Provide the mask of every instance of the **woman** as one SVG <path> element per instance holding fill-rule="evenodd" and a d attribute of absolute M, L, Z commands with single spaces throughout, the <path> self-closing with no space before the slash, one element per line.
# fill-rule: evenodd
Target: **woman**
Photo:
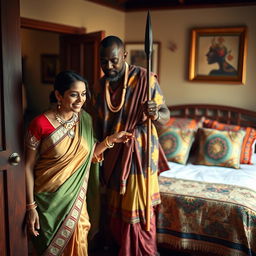
<path fill-rule="evenodd" d="M 26 157 L 25 164 L 27 191 L 27 220 L 28 230 L 32 235 L 34 246 L 39 255 L 78 255 L 80 256 L 87 255 L 87 236 L 90 226 L 87 210 L 86 201 L 86 195 L 89 172 L 91 166 L 91 162 L 99 162 L 103 160 L 103 153 L 106 149 L 114 147 L 114 143 L 127 142 L 132 136 L 131 134 L 123 131 L 107 137 L 100 143 L 95 143 L 93 135 L 91 117 L 81 109 L 86 100 L 86 95 L 88 91 L 87 82 L 79 75 L 71 71 L 63 71 L 56 78 L 54 86 L 54 90 L 57 101 L 57 108 L 48 111 L 40 115 L 33 120 L 29 127 L 26 142 Z"/>
<path fill-rule="evenodd" d="M 215 38 L 213 38 L 212 43 L 206 55 L 208 64 L 218 64 L 218 69 L 212 69 L 209 73 L 209 75 L 214 76 L 237 76 L 238 74 L 237 70 L 229 63 L 228 63 L 226 59 L 231 60 L 234 58 L 231 54 L 231 50 L 228 50 L 226 46 L 224 44 L 224 38 L 220 37 L 217 40 L 218 42 L 215 41 Z"/>

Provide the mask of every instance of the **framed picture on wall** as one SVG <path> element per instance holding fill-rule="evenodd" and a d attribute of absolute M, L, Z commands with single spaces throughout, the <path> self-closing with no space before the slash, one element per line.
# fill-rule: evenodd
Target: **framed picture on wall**
<path fill-rule="evenodd" d="M 246 27 L 234 27 L 230 28 L 204 28 L 192 29 L 191 38 L 189 68 L 189 81 L 196 81 L 222 83 L 230 83 L 245 84 L 246 57 L 247 51 L 247 31 Z"/>
<path fill-rule="evenodd" d="M 147 60 L 146 55 L 144 49 L 144 43 L 142 42 L 126 42 L 125 44 L 125 48 L 128 53 L 127 58 L 126 60 L 128 64 L 140 66 L 146 68 L 147 68 Z M 159 72 L 160 52 L 160 42 L 154 42 L 153 44 L 153 48 L 152 57 L 151 55 L 152 61 L 151 65 L 152 69 L 152 72 L 156 73 L 159 77 Z"/>
<path fill-rule="evenodd" d="M 41 79 L 42 83 L 53 84 L 56 76 L 58 74 L 59 70 L 59 56 L 55 54 L 42 54 L 41 57 Z"/>

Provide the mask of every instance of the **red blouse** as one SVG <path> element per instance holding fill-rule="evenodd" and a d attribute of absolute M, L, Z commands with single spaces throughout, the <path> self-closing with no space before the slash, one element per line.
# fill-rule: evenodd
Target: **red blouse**
<path fill-rule="evenodd" d="M 34 150 L 36 150 L 37 149 L 39 145 L 41 140 L 51 134 L 55 129 L 55 128 L 50 122 L 44 114 L 41 114 L 33 119 L 30 124 L 28 128 L 27 136 L 26 141 L 26 145 L 30 148 Z"/>

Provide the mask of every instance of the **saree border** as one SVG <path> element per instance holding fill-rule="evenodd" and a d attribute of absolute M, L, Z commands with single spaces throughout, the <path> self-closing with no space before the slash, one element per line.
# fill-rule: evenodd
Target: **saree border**
<path fill-rule="evenodd" d="M 43 256 L 56 256 L 61 255 L 61 254 L 65 248 L 73 234 L 75 230 L 77 224 L 86 198 L 86 194 L 89 175 L 89 170 L 88 170 L 84 181 L 76 200 L 73 205 L 70 212 L 63 223 L 61 225 L 58 231 L 51 242 L 46 250 L 43 254 Z"/>
<path fill-rule="evenodd" d="M 68 136 L 68 133 L 69 129 L 67 129 L 63 126 L 61 125 L 57 127 L 55 131 L 54 131 L 47 137 L 41 142 L 40 154 L 43 154 L 55 147 L 57 144 L 61 142 L 61 140 Z M 76 130 L 77 128 L 77 124 L 79 123 L 76 123 L 74 126 Z"/>

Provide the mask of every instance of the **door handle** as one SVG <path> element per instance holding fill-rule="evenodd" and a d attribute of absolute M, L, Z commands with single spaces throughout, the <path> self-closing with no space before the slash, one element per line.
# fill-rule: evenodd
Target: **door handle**
<path fill-rule="evenodd" d="M 21 159 L 18 153 L 14 153 L 10 155 L 9 159 L 8 159 L 10 164 L 14 166 L 18 165 L 20 163 Z"/>

